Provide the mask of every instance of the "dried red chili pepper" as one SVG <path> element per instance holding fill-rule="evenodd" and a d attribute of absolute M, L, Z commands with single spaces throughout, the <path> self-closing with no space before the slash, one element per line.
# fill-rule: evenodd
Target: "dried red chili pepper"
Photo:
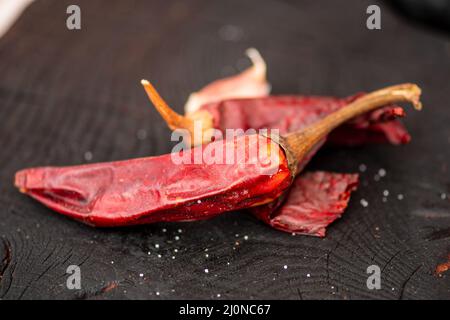
<path fill-rule="evenodd" d="M 47 167 L 27 169 L 17 172 L 15 180 L 15 184 L 20 190 L 60 213 L 92 225 L 101 226 L 119 226 L 164 221 L 196 220 L 205 218 L 227 211 L 258 206 L 269 203 L 286 193 L 293 180 L 300 170 L 304 160 L 317 145 L 336 127 L 354 117 L 387 104 L 400 101 L 410 101 L 420 110 L 420 89 L 411 83 L 387 88 L 370 93 L 320 120 L 303 130 L 288 134 L 284 137 L 274 136 L 270 138 L 259 135 L 235 137 L 232 141 L 222 140 L 211 143 L 217 150 L 231 144 L 234 151 L 241 145 L 248 147 L 263 142 L 269 143 L 271 154 L 277 156 L 276 173 L 272 164 L 268 167 L 259 161 L 218 165 L 214 164 L 174 164 L 170 154 L 157 157 L 151 157 L 115 162 L 67 167 Z M 197 147 L 183 152 L 190 159 L 194 159 Z M 243 157 L 256 157 L 260 154 L 244 152 Z"/>

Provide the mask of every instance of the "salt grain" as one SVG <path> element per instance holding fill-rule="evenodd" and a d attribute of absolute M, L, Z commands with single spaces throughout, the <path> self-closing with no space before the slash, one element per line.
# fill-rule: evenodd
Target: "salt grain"
<path fill-rule="evenodd" d="M 136 135 L 139 140 L 143 140 L 147 138 L 147 131 L 144 129 L 139 129 L 136 134 Z"/>
<path fill-rule="evenodd" d="M 246 234 L 244 237 L 244 240 L 248 240 L 249 238 Z"/>
<path fill-rule="evenodd" d="M 243 36 L 243 31 L 240 27 L 233 25 L 223 25 L 219 30 L 219 34 L 220 38 L 226 41 L 236 41 L 240 40 Z"/>
<path fill-rule="evenodd" d="M 204 269 L 205 274 L 206 273 L 209 273 L 209 270 L 208 269 Z"/>
<path fill-rule="evenodd" d="M 384 190 L 383 193 L 383 194 L 385 197 L 389 196 L 389 191 L 388 190 Z"/>
<path fill-rule="evenodd" d="M 175 240 L 177 241 L 181 239 L 180 238 L 179 236 L 175 236 Z"/>
<path fill-rule="evenodd" d="M 87 161 L 91 161 L 93 158 L 93 153 L 89 151 L 86 151 L 84 154 L 84 159 Z"/>
<path fill-rule="evenodd" d="M 360 203 L 363 207 L 368 207 L 369 204 L 367 200 L 363 199 L 362 200 L 361 198 Z"/>
<path fill-rule="evenodd" d="M 177 229 L 178 233 L 182 233 L 182 229 L 178 229 L 178 231 Z"/>
<path fill-rule="evenodd" d="M 158 244 L 156 244 L 154 245 L 156 249 L 159 249 L 160 245 Z"/>
<path fill-rule="evenodd" d="M 139 276 L 142 277 L 145 275 L 142 273 L 140 273 Z"/>
<path fill-rule="evenodd" d="M 156 295 L 159 296 L 160 294 L 160 292 L 156 292 Z"/>
<path fill-rule="evenodd" d="M 208 258 L 209 256 L 209 254 L 205 254 L 205 257 Z"/>
<path fill-rule="evenodd" d="M 447 196 L 446 193 L 442 193 L 441 195 L 441 199 L 444 200 L 448 197 Z"/>
<path fill-rule="evenodd" d="M 379 168 L 378 174 L 381 178 L 382 177 L 386 176 L 386 170 L 382 168 L 380 170 Z"/>
<path fill-rule="evenodd" d="M 289 267 L 286 265 L 284 265 L 283 268 L 286 269 Z"/>
<path fill-rule="evenodd" d="M 398 194 L 397 198 L 399 199 L 397 200 L 403 200 L 404 197 L 403 194 Z"/>
<path fill-rule="evenodd" d="M 312 276 L 308 273 L 306 276 L 309 278 Z"/>
<path fill-rule="evenodd" d="M 365 172 L 367 170 L 367 166 L 364 164 L 360 164 L 359 167 L 359 171 L 361 172 Z"/>
<path fill-rule="evenodd" d="M 220 298 L 221 296 L 221 294 L 217 294 L 217 297 Z"/>

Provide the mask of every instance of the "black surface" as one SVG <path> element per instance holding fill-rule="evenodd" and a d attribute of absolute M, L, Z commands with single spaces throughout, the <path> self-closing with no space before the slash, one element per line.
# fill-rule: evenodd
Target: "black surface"
<path fill-rule="evenodd" d="M 0 299 L 56 298 L 61 299 L 87 298 L 92 299 L 122 298 L 153 299 L 186 298 L 230 298 L 349 299 L 354 298 L 409 299 L 450 298 L 449 272 L 439 277 L 434 273 L 436 265 L 446 261 L 450 248 L 450 203 L 440 195 L 450 193 L 449 165 L 450 129 L 449 95 L 450 38 L 411 24 L 395 15 L 382 2 L 382 31 L 368 31 L 365 26 L 367 1 L 181 1 L 177 2 L 131 1 L 55 1 L 34 2 L 0 42 L 0 236 Z M 229 213 L 212 220 L 192 223 L 158 224 L 133 228 L 101 230 L 88 227 L 58 215 L 15 190 L 12 184 L 14 172 L 21 168 L 42 165 L 64 165 L 84 163 L 85 152 L 92 152 L 94 161 L 107 161 L 170 152 L 170 133 L 148 102 L 139 82 L 143 76 L 153 81 L 163 95 L 180 111 L 188 94 L 212 80 L 245 67 L 244 50 L 251 46 L 258 48 L 267 60 L 274 93 L 332 94 L 341 96 L 403 82 L 416 82 L 423 88 L 425 109 L 420 113 L 410 111 L 405 122 L 414 139 L 408 146 L 379 146 L 321 151 L 309 168 L 355 173 L 362 162 L 368 167 L 345 215 L 330 227 L 326 239 L 290 235 L 273 230 L 244 213 Z M 82 9 L 82 31 L 70 31 L 65 28 L 66 6 L 77 2 Z M 66 288 L 66 267 L 71 264 L 81 265 L 82 291 L 71 291 Z M 367 266 L 377 264 L 382 270 L 382 290 L 371 291 L 366 288 Z M 239 26 L 232 40 L 223 39 L 223 26 Z M 372 177 L 383 167 L 388 174 L 378 182 Z M 147 139 L 137 139 L 137 131 L 146 129 Z M 386 188 L 390 193 L 387 203 L 382 202 L 382 193 Z M 359 203 L 363 197 L 370 205 L 365 209 Z"/>

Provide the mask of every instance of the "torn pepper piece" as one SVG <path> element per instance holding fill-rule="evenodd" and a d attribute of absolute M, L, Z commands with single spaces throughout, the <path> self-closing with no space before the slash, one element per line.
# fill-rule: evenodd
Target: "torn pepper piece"
<path fill-rule="evenodd" d="M 284 197 L 280 197 L 278 201 L 265 205 L 252 208 L 249 209 L 255 216 L 276 229 L 292 233 L 312 235 L 321 237 L 325 237 L 326 227 L 341 216 L 347 206 L 352 191 L 356 190 L 358 182 L 358 174 L 347 174 L 324 172 L 318 172 L 309 172 L 302 174 L 296 178 L 291 188 Z"/>
<path fill-rule="evenodd" d="M 287 192 L 295 176 L 300 172 L 302 163 L 330 132 L 343 123 L 355 117 L 390 103 L 405 101 L 413 103 L 416 108 L 420 109 L 420 88 L 413 84 L 404 84 L 375 91 L 360 98 L 302 130 L 282 136 L 274 135 L 269 138 L 258 134 L 236 137 L 230 140 L 219 140 L 205 146 L 166 155 L 115 162 L 56 168 L 48 167 L 25 169 L 16 173 L 15 184 L 19 189 L 52 209 L 86 223 L 98 226 L 118 226 L 165 221 L 181 221 L 203 219 L 223 212 L 263 205 L 271 203 Z M 202 150 L 202 155 L 207 150 L 222 150 L 228 147 L 236 155 L 247 161 L 235 161 L 225 164 L 208 163 L 204 161 L 196 162 L 196 150 Z M 191 164 L 179 163 L 173 160 L 177 156 L 190 160 Z M 258 152 L 247 152 L 247 147 Z M 266 158 L 277 160 L 267 162 Z"/>

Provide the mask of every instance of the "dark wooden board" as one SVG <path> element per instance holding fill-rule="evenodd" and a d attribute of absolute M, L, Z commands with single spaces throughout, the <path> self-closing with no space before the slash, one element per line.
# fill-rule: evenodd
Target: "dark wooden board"
<path fill-rule="evenodd" d="M 448 97 L 450 90 L 450 39 L 448 35 L 414 25 L 393 13 L 385 3 L 379 3 L 382 9 L 382 30 L 370 31 L 365 28 L 367 1 L 54 1 L 35 1 L 0 41 L 0 298 L 7 299 L 127 299 L 217 298 L 294 299 L 413 299 L 450 298 L 450 276 L 448 272 L 439 277 L 434 272 L 437 264 L 445 262 L 450 251 L 450 201 L 441 197 L 442 193 L 450 194 L 449 164 L 450 154 L 450 117 Z M 355 173 L 362 162 L 368 166 L 359 189 L 354 195 L 344 216 L 330 227 L 326 239 L 294 236 L 273 230 L 243 212 L 229 213 L 211 220 L 192 223 L 157 224 L 132 228 L 102 230 L 88 227 L 58 215 L 15 190 L 12 183 L 14 173 L 21 168 L 44 165 L 64 165 L 85 163 L 85 152 L 91 152 L 95 161 L 106 161 L 166 153 L 171 150 L 170 133 L 148 102 L 139 82 L 143 76 L 153 81 L 168 101 L 180 111 L 188 94 L 214 79 L 236 72 L 249 64 L 243 51 L 250 46 L 258 48 L 267 61 L 274 93 L 299 93 L 343 96 L 401 82 L 415 82 L 423 86 L 425 111 L 409 113 L 405 122 L 414 138 L 409 145 L 398 147 L 384 145 L 321 151 L 308 168 Z M 65 28 L 66 9 L 69 4 L 79 4 L 82 11 L 82 30 L 70 31 Z M 82 291 L 71 291 L 66 288 L 66 269 L 70 264 L 81 265 Z M 370 291 L 366 288 L 367 266 L 377 264 L 382 270 L 382 289 Z M 378 182 L 372 177 L 383 167 L 388 174 Z M 381 202 L 384 189 L 391 191 L 387 202 Z M 370 203 L 366 209 L 359 204 L 362 197 Z"/>

